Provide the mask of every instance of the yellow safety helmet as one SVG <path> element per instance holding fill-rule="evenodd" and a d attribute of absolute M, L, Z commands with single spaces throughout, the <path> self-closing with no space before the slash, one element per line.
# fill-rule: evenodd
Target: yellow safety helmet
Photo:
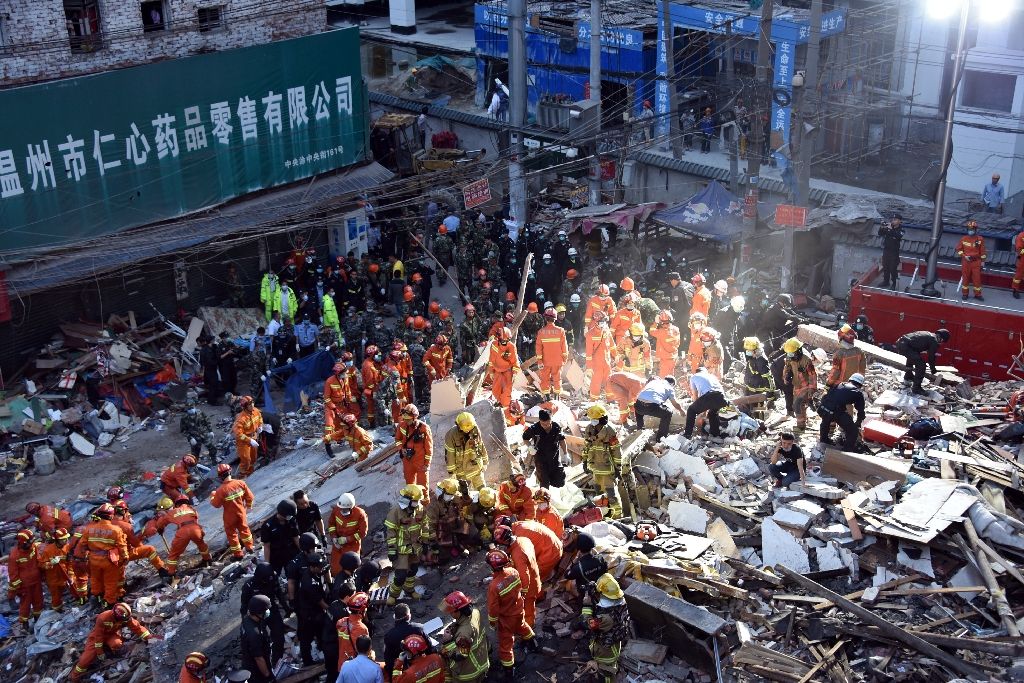
<path fill-rule="evenodd" d="M 158 511 L 162 511 L 167 510 L 173 507 L 173 502 L 168 496 L 164 496 L 158 501 L 156 506 Z"/>
<path fill-rule="evenodd" d="M 556 313 L 559 312 L 566 312 L 567 310 L 565 305 L 561 304 L 557 304 L 555 307 Z"/>
<path fill-rule="evenodd" d="M 789 338 L 783 345 L 783 351 L 787 353 L 794 353 L 799 350 L 803 347 L 803 343 L 796 338 Z"/>
<path fill-rule="evenodd" d="M 597 591 L 604 597 L 611 600 L 621 600 L 624 596 L 623 592 L 616 579 L 609 573 L 605 573 L 600 576 L 595 584 Z"/>
<path fill-rule="evenodd" d="M 630 325 L 628 332 L 632 336 L 644 336 L 645 332 L 643 325 L 639 323 L 634 323 Z"/>
<path fill-rule="evenodd" d="M 590 420 L 598 420 L 607 416 L 607 411 L 605 407 L 599 404 L 594 404 L 587 408 L 586 414 Z"/>
<path fill-rule="evenodd" d="M 438 481 L 437 487 L 443 494 L 453 495 L 457 494 L 459 490 L 459 485 L 457 479 L 453 478 L 446 478 Z"/>
<path fill-rule="evenodd" d="M 474 429 L 477 425 L 475 418 L 471 413 L 465 411 L 460 413 L 456 416 L 455 423 L 463 433 L 468 433 Z"/>
<path fill-rule="evenodd" d="M 421 500 L 423 496 L 423 492 L 420 486 L 415 484 L 408 484 L 399 491 L 400 495 L 409 499 L 417 502 Z"/>
<path fill-rule="evenodd" d="M 756 337 L 747 337 L 743 339 L 743 346 L 744 350 L 753 351 L 759 350 L 762 345 L 760 340 Z"/>
<path fill-rule="evenodd" d="M 496 503 L 497 493 L 492 487 L 484 487 L 479 490 L 479 501 L 480 505 L 486 508 L 493 508 Z"/>

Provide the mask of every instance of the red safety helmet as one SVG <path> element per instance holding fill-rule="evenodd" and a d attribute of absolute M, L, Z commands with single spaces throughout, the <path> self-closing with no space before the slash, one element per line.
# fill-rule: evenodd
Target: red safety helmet
<path fill-rule="evenodd" d="M 370 601 L 367 593 L 363 592 L 357 592 L 348 597 L 345 601 L 351 611 L 360 614 L 365 613 Z"/>
<path fill-rule="evenodd" d="M 33 537 L 33 533 L 31 529 L 23 529 L 17 533 L 16 538 L 18 544 L 22 545 L 31 543 Z"/>
<path fill-rule="evenodd" d="M 120 621 L 126 621 L 131 618 L 132 612 L 130 606 L 123 602 L 119 602 L 112 607 L 113 616 Z"/>
<path fill-rule="evenodd" d="M 418 283 L 422 281 L 423 279 L 422 275 L 418 272 L 416 272 L 412 274 L 411 279 L 413 283 Z"/>
<path fill-rule="evenodd" d="M 209 662 L 208 658 L 204 653 L 198 652 L 192 652 L 186 656 L 184 664 L 185 668 L 190 672 L 194 674 L 198 674 L 206 668 Z"/>
<path fill-rule="evenodd" d="M 431 313 L 438 313 L 440 310 L 440 305 L 438 301 L 432 300 L 429 304 L 428 308 Z"/>
<path fill-rule="evenodd" d="M 403 294 L 403 301 L 406 302 L 411 302 L 414 298 L 414 293 L 411 291 L 405 291 Z"/>
<path fill-rule="evenodd" d="M 95 515 L 101 519 L 111 519 L 114 514 L 114 509 L 112 505 L 108 503 L 104 503 L 97 508 Z"/>
<path fill-rule="evenodd" d="M 348 361 L 352 361 L 354 360 L 354 356 L 351 352 L 347 351 L 344 351 L 341 356 L 341 360 L 344 362 Z"/>
<path fill-rule="evenodd" d="M 509 514 L 498 514 L 494 519 L 494 523 L 493 523 L 495 527 L 507 527 L 511 528 L 515 521 L 516 521 L 514 516 Z"/>
<path fill-rule="evenodd" d="M 331 369 L 334 374 L 339 374 L 345 371 L 345 367 L 344 363 L 340 362 L 336 362 Z"/>
<path fill-rule="evenodd" d="M 551 320 L 555 320 L 557 317 L 557 311 L 553 308 L 546 308 L 543 314 L 546 319 Z"/>
<path fill-rule="evenodd" d="M 494 531 L 493 537 L 495 542 L 501 545 L 506 546 L 510 545 L 514 539 L 514 534 L 512 529 L 508 526 L 497 526 Z"/>
<path fill-rule="evenodd" d="M 447 309 L 442 309 L 439 314 L 440 319 L 442 320 L 446 320 L 450 318 L 451 316 L 451 312 Z"/>
<path fill-rule="evenodd" d="M 372 344 L 365 347 L 364 353 L 367 358 L 371 358 L 379 352 L 379 347 Z"/>
<path fill-rule="evenodd" d="M 472 605 L 472 600 L 461 591 L 454 591 L 445 597 L 443 602 L 446 610 L 450 612 L 456 612 L 465 607 Z"/>
<path fill-rule="evenodd" d="M 705 277 L 699 273 L 694 275 L 691 279 L 691 283 L 696 287 L 697 286 L 704 285 L 706 281 Z"/>
<path fill-rule="evenodd" d="M 368 267 L 369 272 L 372 273 L 378 273 L 380 269 L 380 266 L 376 263 L 370 263 Z"/>
<path fill-rule="evenodd" d="M 352 413 L 347 413 L 341 416 L 341 422 L 348 426 L 352 426 L 356 425 L 357 421 L 356 416 Z"/>
<path fill-rule="evenodd" d="M 649 542 L 655 540 L 658 535 L 658 530 L 652 523 L 640 523 L 636 528 L 635 538 L 639 540 Z"/>
<path fill-rule="evenodd" d="M 407 652 L 414 657 L 424 653 L 428 650 L 428 642 L 424 636 L 417 634 L 411 634 L 402 640 L 402 645 L 406 652 Z"/>
<path fill-rule="evenodd" d="M 113 503 L 114 510 L 116 516 L 120 516 L 122 517 L 129 513 L 129 508 L 127 502 L 121 500 Z"/>
<path fill-rule="evenodd" d="M 575 279 L 578 275 L 578 271 L 575 269 L 570 268 L 566 273 L 567 279 L 571 280 Z"/>
<path fill-rule="evenodd" d="M 596 322 L 600 322 L 606 319 L 606 314 L 601 310 L 595 310 L 592 315 L 592 319 Z"/>
<path fill-rule="evenodd" d="M 189 468 L 195 467 L 197 463 L 197 459 L 192 455 L 184 455 L 181 462 L 184 467 Z"/>
<path fill-rule="evenodd" d="M 187 496 L 182 494 L 176 497 L 174 501 L 175 505 L 187 504 L 191 502 L 191 499 Z"/>
<path fill-rule="evenodd" d="M 116 485 L 109 488 L 106 495 L 109 502 L 113 502 L 113 501 L 122 499 L 124 495 L 124 491 L 122 487 Z"/>
<path fill-rule="evenodd" d="M 438 228 L 438 233 L 442 235 L 447 234 L 448 230 L 446 226 L 442 223 Z"/>
<path fill-rule="evenodd" d="M 719 337 L 719 333 L 712 328 L 704 328 L 699 335 L 702 342 L 712 342 L 716 341 Z"/>
<path fill-rule="evenodd" d="M 408 284 L 405 284 L 403 288 L 403 292 L 412 292 L 413 290 L 412 286 Z"/>
<path fill-rule="evenodd" d="M 392 349 L 395 350 L 402 351 L 406 350 L 405 344 L 399 339 L 394 339 L 392 343 Z"/>
<path fill-rule="evenodd" d="M 517 415 L 522 415 L 524 411 L 523 410 L 523 406 L 519 400 L 511 400 L 509 406 L 510 413 Z"/>
<path fill-rule="evenodd" d="M 396 349 L 394 349 L 389 352 L 389 358 L 395 361 L 401 361 L 402 357 L 402 352 Z"/>
<path fill-rule="evenodd" d="M 447 345 L 449 340 L 444 334 L 439 334 L 435 340 L 435 344 L 442 346 Z"/>
<path fill-rule="evenodd" d="M 412 327 L 416 330 L 421 330 L 425 329 L 427 320 L 422 316 L 417 315 L 413 318 Z"/>
<path fill-rule="evenodd" d="M 37 502 L 30 502 L 25 505 L 25 511 L 32 515 L 38 515 L 41 507 L 41 504 Z"/>
<path fill-rule="evenodd" d="M 604 297 L 610 295 L 610 287 L 606 284 L 599 284 L 597 291 L 598 296 Z"/>
<path fill-rule="evenodd" d="M 487 273 L 486 269 L 482 268 L 480 268 L 477 272 L 478 278 L 482 280 L 486 278 L 487 274 Z"/>
<path fill-rule="evenodd" d="M 853 344 L 857 339 L 857 333 L 850 325 L 844 324 L 837 332 L 838 340 Z"/>
<path fill-rule="evenodd" d="M 487 554 L 485 558 L 486 563 L 495 571 L 499 570 L 509 565 L 510 561 L 509 557 L 504 551 L 498 550 L 490 550 Z"/>
<path fill-rule="evenodd" d="M 229 464 L 225 463 L 222 463 L 217 466 L 217 475 L 222 478 L 230 474 L 231 468 Z"/>

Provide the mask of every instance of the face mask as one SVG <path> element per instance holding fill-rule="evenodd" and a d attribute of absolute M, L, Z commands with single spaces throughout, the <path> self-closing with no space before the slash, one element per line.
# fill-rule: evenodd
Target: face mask
<path fill-rule="evenodd" d="M 353 361 L 345 361 L 344 365 L 349 368 L 353 367 Z"/>
<path fill-rule="evenodd" d="M 590 426 L 598 426 L 599 424 L 599 420 L 593 419 L 592 418 L 589 422 Z"/>
<path fill-rule="evenodd" d="M 508 344 L 509 343 L 508 340 L 500 340 L 499 343 L 503 346 Z"/>
<path fill-rule="evenodd" d="M 631 311 L 634 310 L 634 305 L 631 301 L 631 303 L 626 304 L 626 309 Z"/>
<path fill-rule="evenodd" d="M 854 325 L 854 329 L 859 330 L 863 329 L 863 325 L 859 323 L 858 323 Z"/>
<path fill-rule="evenodd" d="M 542 510 L 546 510 L 549 508 L 549 504 L 545 502 L 543 502 L 538 504 L 538 509 L 544 511 Z"/>
<path fill-rule="evenodd" d="M 197 409 L 193 407 L 191 408 L 189 408 L 187 412 L 190 414 L 195 414 L 197 411 Z"/>
<path fill-rule="evenodd" d="M 968 235 L 970 235 L 972 236 L 976 234 L 976 231 L 972 229 L 971 229 L 967 231 Z"/>
<path fill-rule="evenodd" d="M 748 350 L 746 352 L 745 350 L 745 355 L 749 357 L 753 357 L 754 355 L 754 351 Z"/>
<path fill-rule="evenodd" d="M 340 508 L 340 511 L 343 516 L 347 516 L 351 515 L 352 511 L 351 509 Z"/>
<path fill-rule="evenodd" d="M 404 509 L 408 509 L 412 501 L 408 499 L 404 498 L 403 498 L 398 503 L 400 508 Z"/>
<path fill-rule="evenodd" d="M 797 357 L 797 353 L 795 352 L 791 353 L 788 353 L 786 354 L 787 358 L 794 359 Z"/>
<path fill-rule="evenodd" d="M 706 348 L 710 347 L 713 343 L 714 342 L 706 341 L 702 341 L 702 346 Z"/>
<path fill-rule="evenodd" d="M 454 499 L 454 495 L 445 493 L 441 497 L 443 501 L 448 502 Z"/>
<path fill-rule="evenodd" d="M 380 362 L 382 357 L 379 353 L 374 356 L 374 360 L 378 362 Z"/>

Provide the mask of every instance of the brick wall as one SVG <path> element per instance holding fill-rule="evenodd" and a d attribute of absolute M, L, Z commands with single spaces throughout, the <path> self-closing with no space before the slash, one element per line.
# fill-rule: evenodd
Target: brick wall
<path fill-rule="evenodd" d="M 87 51 L 72 51 L 63 0 L 6 0 L 1 16 L 6 44 L 0 48 L 0 84 L 11 86 L 87 74 L 201 53 L 247 46 L 318 33 L 326 27 L 326 9 L 322 0 L 285 0 L 281 2 L 266 0 L 163 0 L 164 30 L 144 31 L 141 0 L 98 0 L 100 33 L 95 48 Z M 204 32 L 198 30 L 197 10 L 211 7 L 221 7 L 221 28 Z"/>

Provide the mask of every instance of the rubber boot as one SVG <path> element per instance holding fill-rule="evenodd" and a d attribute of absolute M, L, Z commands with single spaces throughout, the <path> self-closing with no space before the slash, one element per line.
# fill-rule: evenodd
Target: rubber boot
<path fill-rule="evenodd" d="M 420 598 L 419 594 L 415 590 L 416 583 L 414 575 L 406 579 L 403 585 L 403 589 L 410 599 L 415 600 L 419 600 Z"/>
<path fill-rule="evenodd" d="M 332 445 L 330 441 L 325 441 L 324 444 L 325 450 L 329 458 L 334 458 L 335 456 L 333 450 Z"/>
<path fill-rule="evenodd" d="M 386 603 L 389 606 L 394 606 L 397 602 L 397 597 L 401 594 L 402 590 L 402 586 L 395 583 L 391 583 L 389 587 L 388 596 Z"/>
<path fill-rule="evenodd" d="M 541 650 L 537 637 L 535 636 L 528 639 L 523 642 L 528 652 L 535 653 L 539 653 Z"/>
<path fill-rule="evenodd" d="M 161 578 L 165 584 L 169 584 L 173 577 L 164 566 L 158 569 L 158 574 Z"/>

